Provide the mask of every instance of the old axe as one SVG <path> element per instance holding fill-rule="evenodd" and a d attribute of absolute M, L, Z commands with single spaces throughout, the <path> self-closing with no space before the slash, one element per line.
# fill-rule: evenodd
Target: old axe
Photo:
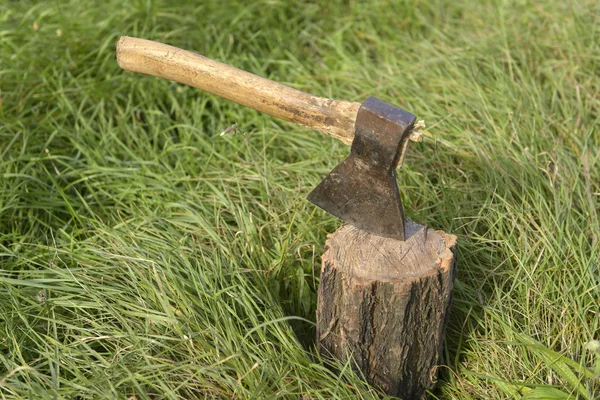
<path fill-rule="evenodd" d="M 185 50 L 152 41 L 124 36 L 117 43 L 117 60 L 120 67 L 129 71 L 146 74 L 171 80 L 198 88 L 245 106 L 294 123 L 320 131 L 340 140 L 346 144 L 352 144 L 350 155 L 331 172 L 307 197 L 310 201 L 330 213 L 360 229 L 382 236 L 405 240 L 403 208 L 395 177 L 395 169 L 402 161 L 409 140 L 418 140 L 418 135 L 412 135 L 416 117 L 406 111 L 373 97 L 361 103 L 327 99 L 311 95 Z"/>

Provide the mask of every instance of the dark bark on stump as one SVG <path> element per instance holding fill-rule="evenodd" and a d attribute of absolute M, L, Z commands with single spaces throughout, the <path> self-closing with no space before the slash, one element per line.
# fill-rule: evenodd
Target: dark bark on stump
<path fill-rule="evenodd" d="M 455 269 L 456 237 L 406 220 L 407 240 L 403 242 L 373 235 L 346 224 L 328 237 L 323 258 L 317 308 L 317 343 L 321 353 L 345 361 L 350 357 L 371 384 L 380 388 L 388 394 L 408 399 L 419 399 L 435 384 L 450 303 Z"/>

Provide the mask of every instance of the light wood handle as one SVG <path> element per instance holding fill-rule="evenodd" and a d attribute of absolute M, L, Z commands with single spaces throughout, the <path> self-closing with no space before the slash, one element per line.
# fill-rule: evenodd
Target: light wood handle
<path fill-rule="evenodd" d="M 148 40 L 124 36 L 119 39 L 117 46 L 117 61 L 120 67 L 128 71 L 146 74 L 171 80 L 195 87 L 278 118 L 320 131 L 340 140 L 346 144 L 351 144 L 354 136 L 354 127 L 360 103 L 328 99 L 314 96 L 185 50 Z"/>

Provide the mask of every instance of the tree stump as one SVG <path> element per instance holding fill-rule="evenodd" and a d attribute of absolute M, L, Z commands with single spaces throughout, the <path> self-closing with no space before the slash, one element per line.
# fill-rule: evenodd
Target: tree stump
<path fill-rule="evenodd" d="M 432 389 L 435 384 L 451 298 L 456 260 L 456 236 L 406 220 L 406 242 L 370 234 L 346 224 L 328 237 L 323 257 L 317 307 L 317 344 L 322 354 L 332 356 L 344 362 L 351 358 L 353 367 L 358 368 L 370 383 L 391 395 L 407 399 L 423 398 L 427 389 Z"/>

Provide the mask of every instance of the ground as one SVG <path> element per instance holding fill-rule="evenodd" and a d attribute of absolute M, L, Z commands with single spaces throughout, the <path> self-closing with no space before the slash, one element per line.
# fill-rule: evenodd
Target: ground
<path fill-rule="evenodd" d="M 427 122 L 424 143 L 412 144 L 398 178 L 408 217 L 459 236 L 458 271 L 439 384 L 433 395 L 441 399 L 598 399 L 599 355 L 595 340 L 600 340 L 600 133 L 600 7 L 596 0 L 563 1 L 324 1 L 308 4 L 276 0 L 244 2 L 133 1 L 5 1 L 0 3 L 0 395 L 4 398 L 245 398 L 378 398 L 377 389 L 369 387 L 348 365 L 329 364 L 313 349 L 314 319 L 322 244 L 340 222 L 307 202 L 304 196 L 347 154 L 347 147 L 325 135 L 285 123 L 183 85 L 121 71 L 115 62 L 115 45 L 120 35 L 142 37 L 182 47 L 320 96 L 357 101 L 374 95 L 409 110 Z M 219 134 L 235 123 L 239 130 Z"/>

